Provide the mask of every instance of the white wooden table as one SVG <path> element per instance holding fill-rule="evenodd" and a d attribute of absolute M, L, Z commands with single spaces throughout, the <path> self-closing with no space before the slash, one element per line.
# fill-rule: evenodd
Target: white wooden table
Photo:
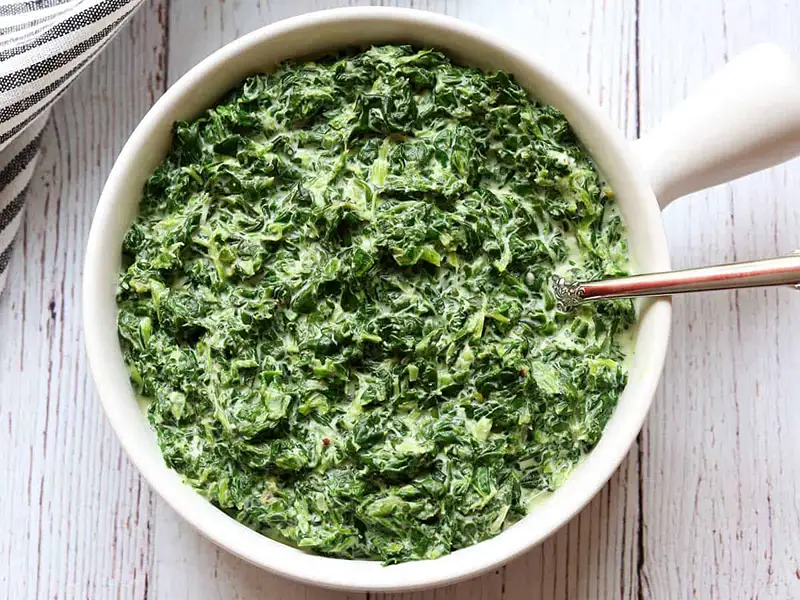
<path fill-rule="evenodd" d="M 154 495 L 125 457 L 101 411 L 82 350 L 80 282 L 84 248 L 95 202 L 116 154 L 141 117 L 168 85 L 206 54 L 247 31 L 280 18 L 349 2 L 297 0 L 150 0 L 59 103 L 45 135 L 43 155 L 32 185 L 27 217 L 14 252 L 7 289 L 0 306 L 0 599 L 310 599 L 377 598 L 376 594 L 347 595 L 294 584 L 251 567 L 204 540 Z M 663 381 L 640 439 L 610 483 L 578 517 L 542 546 L 494 573 L 453 587 L 403 596 L 407 598 L 541 599 L 584 598 L 800 598 L 800 293 L 784 290 L 757 290 L 676 298 L 673 335 Z M 443 12 L 483 24 L 544 57 L 594 98 L 631 138 L 645 130 L 732 55 L 759 41 L 776 40 L 800 57 L 800 3 L 793 0 L 412 0 L 396 3 Z M 664 215 L 676 267 L 778 255 L 800 247 L 800 163 L 796 162 L 674 203 Z"/>

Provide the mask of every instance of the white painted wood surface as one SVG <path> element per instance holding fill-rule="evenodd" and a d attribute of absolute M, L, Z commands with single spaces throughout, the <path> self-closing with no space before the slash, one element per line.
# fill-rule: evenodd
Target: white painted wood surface
<path fill-rule="evenodd" d="M 0 511 L 0 598 L 153 599 L 363 599 L 377 595 L 336 593 L 291 583 L 247 565 L 204 540 L 151 492 L 124 456 L 102 412 L 91 383 L 81 344 L 80 281 L 84 246 L 96 197 L 123 141 L 159 94 L 199 59 L 230 40 L 265 23 L 310 10 L 364 2 L 292 0 L 150 0 L 97 63 L 91 66 L 55 109 L 31 193 L 26 220 L 10 266 L 9 287 L 0 299 Z M 685 297 L 675 300 L 675 328 L 663 381 L 642 437 L 614 478 L 582 513 L 548 542 L 498 571 L 449 588 L 385 598 L 427 599 L 722 598 L 800 598 L 800 407 L 792 375 L 800 362 L 800 295 L 785 289 Z M 757 41 L 776 40 L 800 56 L 800 4 L 793 1 L 705 0 L 401 0 L 382 3 L 440 11 L 485 25 L 543 56 L 597 101 L 632 139 L 734 54 Z M 664 213 L 675 265 L 683 266 L 775 255 L 800 247 L 800 163 L 796 162 L 677 202 Z"/>

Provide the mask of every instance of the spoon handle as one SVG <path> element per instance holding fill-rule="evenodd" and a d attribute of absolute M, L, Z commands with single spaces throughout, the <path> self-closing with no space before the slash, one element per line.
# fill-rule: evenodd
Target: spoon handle
<path fill-rule="evenodd" d="M 645 274 L 593 282 L 569 282 L 559 277 L 554 283 L 554 291 L 558 302 L 564 310 L 569 310 L 582 302 L 592 300 L 649 296 L 661 296 L 691 292 L 787 285 L 797 286 L 800 282 L 800 252 L 796 251 L 792 255 L 784 257 L 666 272 Z"/>

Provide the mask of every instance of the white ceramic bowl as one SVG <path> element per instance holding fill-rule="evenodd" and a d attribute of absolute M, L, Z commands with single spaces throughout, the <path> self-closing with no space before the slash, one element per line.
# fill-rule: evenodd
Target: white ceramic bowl
<path fill-rule="evenodd" d="M 671 306 L 667 299 L 643 304 L 629 382 L 599 444 L 556 493 L 522 521 L 492 539 L 438 559 L 383 567 L 375 562 L 342 560 L 311 555 L 267 538 L 239 524 L 206 501 L 165 466 L 150 427 L 137 405 L 117 339 L 115 289 L 121 256 L 121 239 L 135 216 L 143 184 L 168 151 L 172 122 L 198 115 L 249 74 L 266 71 L 287 58 L 317 55 L 351 45 L 399 42 L 439 48 L 466 65 L 510 72 L 536 97 L 562 110 L 616 192 L 629 235 L 630 253 L 639 271 L 659 271 L 671 268 L 656 194 L 665 202 L 674 196 L 793 156 L 800 140 L 800 86 L 792 66 L 775 47 L 760 47 L 731 66 L 666 126 L 633 148 L 601 112 L 535 58 L 523 53 L 488 31 L 456 19 L 420 11 L 383 8 L 353 8 L 319 12 L 275 23 L 225 46 L 187 73 L 155 104 L 129 139 L 113 168 L 99 202 L 90 233 L 84 273 L 84 332 L 90 365 L 105 411 L 125 450 L 149 483 L 173 508 L 211 540 L 239 556 L 270 571 L 308 583 L 355 590 L 392 590 L 431 587 L 467 578 L 499 566 L 536 545 L 573 517 L 609 479 L 639 433 L 660 378 L 670 331 Z M 718 101 L 736 97 L 735 104 Z"/>

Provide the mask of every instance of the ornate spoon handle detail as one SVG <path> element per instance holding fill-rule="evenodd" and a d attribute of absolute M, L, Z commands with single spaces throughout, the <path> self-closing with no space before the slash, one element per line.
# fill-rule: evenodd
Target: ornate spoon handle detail
<path fill-rule="evenodd" d="M 788 285 L 798 288 L 800 281 L 800 251 L 794 251 L 791 256 L 659 273 L 645 274 L 593 282 L 569 282 L 558 276 L 553 283 L 554 294 L 562 310 L 571 310 L 583 302 L 592 300 L 649 296 L 661 296 L 691 292 Z"/>

